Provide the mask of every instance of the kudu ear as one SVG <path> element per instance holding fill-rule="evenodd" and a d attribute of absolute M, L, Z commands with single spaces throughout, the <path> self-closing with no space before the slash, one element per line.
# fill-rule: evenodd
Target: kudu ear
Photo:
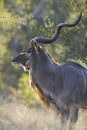
<path fill-rule="evenodd" d="M 34 49 L 38 55 L 38 42 L 35 40 L 33 39 L 30 41 L 32 49 Z"/>

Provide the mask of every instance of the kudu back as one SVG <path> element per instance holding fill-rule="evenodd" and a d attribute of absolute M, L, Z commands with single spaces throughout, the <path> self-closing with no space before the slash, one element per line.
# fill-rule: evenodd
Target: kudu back
<path fill-rule="evenodd" d="M 35 92 L 39 95 L 41 100 L 48 106 L 50 107 L 52 106 L 57 109 L 56 110 L 60 112 L 61 116 L 61 123 L 60 130 L 66 130 L 67 128 L 66 126 L 69 119 L 68 130 L 75 130 L 76 123 L 78 118 L 78 114 L 79 108 L 87 108 L 87 69 L 81 65 L 76 62 L 72 61 L 69 61 L 62 65 L 59 65 L 54 61 L 52 59 L 49 55 L 40 45 L 40 43 L 43 44 L 49 44 L 54 42 L 59 36 L 60 31 L 62 27 L 72 27 L 77 25 L 81 18 L 82 14 L 81 12 L 77 19 L 73 24 L 68 24 L 62 23 L 58 24 L 56 29 L 55 33 L 52 38 L 47 38 L 37 37 L 33 38 L 30 42 L 30 46 L 28 49 L 21 53 L 15 58 L 14 58 L 12 62 L 15 64 L 19 64 L 20 65 L 26 70 L 30 71 L 31 79 L 31 85 Z"/>

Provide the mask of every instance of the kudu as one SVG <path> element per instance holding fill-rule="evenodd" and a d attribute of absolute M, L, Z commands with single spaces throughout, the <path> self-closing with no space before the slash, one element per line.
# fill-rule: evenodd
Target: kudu
<path fill-rule="evenodd" d="M 76 21 L 72 24 L 61 23 L 57 25 L 57 29 L 55 33 L 52 38 L 47 38 L 37 37 L 33 38 L 30 42 L 31 43 L 29 48 L 22 53 L 19 54 L 12 62 L 23 66 L 25 69 L 26 70 L 30 71 L 31 78 L 32 82 L 31 85 L 34 90 L 38 93 L 42 101 L 43 101 L 49 106 L 54 106 L 59 112 L 60 110 L 61 118 L 61 125 L 60 130 L 66 130 L 67 128 L 66 126 L 69 119 L 68 129 L 71 130 L 75 130 L 76 123 L 78 118 L 78 114 L 79 108 L 86 108 L 87 106 L 87 69 L 78 63 L 77 62 L 69 61 L 62 65 L 58 65 L 49 55 L 39 44 L 40 43 L 49 44 L 53 42 L 58 38 L 60 31 L 62 27 L 72 27 L 78 24 L 81 18 L 82 14 L 81 12 L 80 14 Z"/>

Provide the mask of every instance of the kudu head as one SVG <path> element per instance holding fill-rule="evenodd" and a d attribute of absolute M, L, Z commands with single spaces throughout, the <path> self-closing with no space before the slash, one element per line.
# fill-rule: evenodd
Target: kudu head
<path fill-rule="evenodd" d="M 61 23 L 57 25 L 55 33 L 53 36 L 54 37 L 49 38 L 37 37 L 33 38 L 30 42 L 31 43 L 29 48 L 23 52 L 19 54 L 16 58 L 13 59 L 12 63 L 17 64 L 23 67 L 25 71 L 26 70 L 27 71 L 31 69 L 31 63 L 32 65 L 31 61 L 34 56 L 34 59 L 35 61 L 38 55 L 43 55 L 43 57 L 44 59 L 44 56 L 47 57 L 49 56 L 47 54 L 39 44 L 39 43 L 44 44 L 48 44 L 52 43 L 56 40 L 58 39 L 60 31 L 62 27 L 73 27 L 77 25 L 81 19 L 82 13 L 83 12 L 81 12 L 77 19 L 73 22 L 75 23 L 69 24 L 65 23 Z"/>

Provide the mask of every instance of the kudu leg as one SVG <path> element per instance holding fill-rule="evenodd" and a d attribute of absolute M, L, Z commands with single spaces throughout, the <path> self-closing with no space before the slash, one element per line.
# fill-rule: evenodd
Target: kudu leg
<path fill-rule="evenodd" d="M 75 130 L 76 128 L 76 124 L 78 117 L 78 108 L 75 106 L 70 106 L 69 113 L 69 119 L 68 130 Z"/>
<path fill-rule="evenodd" d="M 61 119 L 60 130 L 67 130 L 68 117 L 68 113 L 64 112 L 62 112 L 61 115 Z"/>

